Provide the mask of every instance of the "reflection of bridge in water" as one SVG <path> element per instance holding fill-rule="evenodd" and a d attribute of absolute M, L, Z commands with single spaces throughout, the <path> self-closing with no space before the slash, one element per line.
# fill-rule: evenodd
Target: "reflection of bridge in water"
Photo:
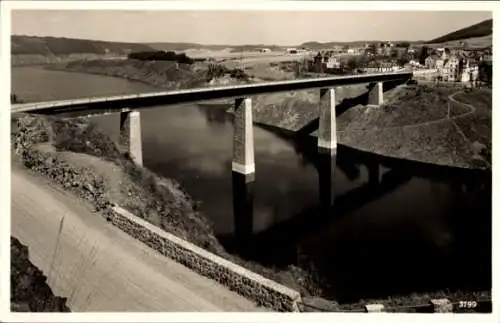
<path fill-rule="evenodd" d="M 386 173 L 381 174 L 382 164 L 377 158 L 366 153 L 357 152 L 346 147 L 339 147 L 336 155 L 331 156 L 319 153 L 314 143 L 314 138 L 295 137 L 277 129 L 274 134 L 292 144 L 297 154 L 302 157 L 303 163 L 313 165 L 317 172 L 319 189 L 318 206 L 304 210 L 298 214 L 295 214 L 287 220 L 280 222 L 261 232 L 255 233 L 253 227 L 253 203 L 254 185 L 253 181 L 246 181 L 235 173 L 233 177 L 234 235 L 234 240 L 243 253 L 252 249 L 252 244 L 258 240 L 263 241 L 273 240 L 273 243 L 277 242 L 276 236 L 281 238 L 280 244 L 294 246 L 290 241 L 296 241 L 298 237 L 316 229 L 323 227 L 331 221 L 372 202 L 392 192 L 409 181 L 412 176 L 397 167 L 391 167 Z M 361 175 L 361 167 L 365 167 L 368 173 L 367 180 L 358 187 L 339 195 L 335 191 L 335 184 L 336 172 L 341 171 L 351 181 L 357 180 Z M 359 155 L 358 164 L 353 164 L 353 158 L 355 154 Z M 296 257 L 296 251 L 292 248 L 290 256 Z"/>
<path fill-rule="evenodd" d="M 302 157 L 303 163 L 313 165 L 317 172 L 319 192 L 319 202 L 317 206 L 311 207 L 294 214 L 287 220 L 274 224 L 263 231 L 254 232 L 253 223 L 253 182 L 244 182 L 238 177 L 233 177 L 234 233 L 232 238 L 225 236 L 220 239 L 226 243 L 232 241 L 243 255 L 265 262 L 271 261 L 274 266 L 297 264 L 300 256 L 295 243 L 302 237 L 326 227 L 330 223 L 337 220 L 350 213 L 384 197 L 406 184 L 415 176 L 448 184 L 459 202 L 465 197 L 475 199 L 485 197 L 484 192 L 491 192 L 491 175 L 480 171 L 462 170 L 380 156 L 342 146 L 338 147 L 337 154 L 333 156 L 325 155 L 318 151 L 315 145 L 316 139 L 311 136 L 304 136 L 270 126 L 258 125 L 292 145 L 296 153 Z M 350 181 L 359 180 L 362 166 L 367 170 L 366 181 L 359 186 L 341 194 L 336 194 L 334 182 L 340 170 Z M 269 255 L 263 255 L 262 250 L 269 250 Z M 456 214 L 462 214 L 463 210 L 457 210 Z M 279 256 L 274 252 L 270 250 L 279 250 Z"/>

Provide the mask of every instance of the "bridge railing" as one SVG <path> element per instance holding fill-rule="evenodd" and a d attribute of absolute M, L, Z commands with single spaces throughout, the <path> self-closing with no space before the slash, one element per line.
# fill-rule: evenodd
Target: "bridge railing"
<path fill-rule="evenodd" d="M 377 106 L 383 104 L 383 82 L 396 81 L 404 82 L 412 78 L 412 71 L 396 71 L 398 72 L 367 74 L 307 79 L 228 86 L 166 91 L 107 97 L 87 98 L 71 100 L 18 104 L 12 105 L 12 113 L 21 112 L 44 114 L 84 113 L 90 115 L 113 113 L 120 113 L 120 144 L 138 164 L 142 164 L 142 154 L 140 112 L 144 109 L 167 105 L 199 102 L 220 99 L 235 99 L 235 116 L 233 140 L 233 171 L 245 175 L 253 175 L 255 171 L 252 120 L 252 96 L 278 92 L 319 89 L 319 115 L 318 146 L 320 150 L 332 155 L 336 152 L 337 143 L 336 136 L 335 97 L 335 88 L 347 85 L 369 83 L 375 85 L 369 90 L 368 105 Z"/>

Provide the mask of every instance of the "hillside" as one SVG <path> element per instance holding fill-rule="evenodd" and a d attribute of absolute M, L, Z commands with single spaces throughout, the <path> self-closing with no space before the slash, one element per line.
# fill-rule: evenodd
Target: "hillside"
<path fill-rule="evenodd" d="M 160 50 L 169 51 L 173 50 L 184 51 L 190 49 L 199 49 L 218 50 L 222 50 L 231 47 L 230 45 L 206 45 L 194 43 L 179 43 L 171 42 L 173 43 L 167 42 L 158 42 L 156 43 L 145 43 L 144 45 L 148 46 L 156 50 Z"/>
<path fill-rule="evenodd" d="M 491 47 L 493 41 L 492 34 L 488 35 L 489 36 L 475 37 L 466 39 L 449 41 L 441 43 L 426 44 L 426 46 L 433 48 L 443 47 L 454 48 L 459 48 L 457 47 L 466 48 L 482 48 Z"/>
<path fill-rule="evenodd" d="M 153 51 L 154 49 L 147 45 L 130 43 L 112 42 L 93 40 L 78 39 L 59 37 L 45 37 L 31 36 L 13 35 L 11 38 L 11 55 L 32 55 L 55 56 L 64 56 L 72 54 L 90 54 L 103 55 L 107 53 L 114 55 L 124 55 L 131 51 Z"/>
<path fill-rule="evenodd" d="M 493 24 L 493 20 L 489 19 L 473 25 L 468 27 L 463 28 L 445 35 L 429 41 L 429 43 L 441 43 L 472 38 L 488 36 L 492 34 Z"/>
<path fill-rule="evenodd" d="M 332 47 L 337 46 L 342 46 L 346 45 L 353 46 L 363 46 L 364 44 L 381 43 L 385 41 L 385 40 L 369 40 L 365 41 L 361 41 L 343 42 L 336 42 L 336 41 L 321 43 L 323 42 L 312 41 L 306 42 L 298 46 L 299 47 L 304 47 L 312 49 L 320 49 Z M 424 41 L 412 41 L 401 40 L 397 41 L 391 41 L 396 44 L 403 43 L 408 43 L 416 45 L 424 43 Z"/>

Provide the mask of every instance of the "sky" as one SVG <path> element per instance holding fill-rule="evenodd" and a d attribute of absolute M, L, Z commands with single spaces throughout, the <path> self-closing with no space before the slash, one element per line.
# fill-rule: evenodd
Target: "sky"
<path fill-rule="evenodd" d="M 297 45 L 307 41 L 336 41 L 381 40 L 429 40 L 493 17 L 491 12 L 482 11 L 353 11 L 349 12 L 329 11 L 310 12 L 298 11 L 147 11 L 87 10 L 13 10 L 11 34 L 22 35 L 53 36 L 73 38 L 128 42 L 189 42 L 205 44 L 222 44 L 227 45 L 256 44 Z"/>

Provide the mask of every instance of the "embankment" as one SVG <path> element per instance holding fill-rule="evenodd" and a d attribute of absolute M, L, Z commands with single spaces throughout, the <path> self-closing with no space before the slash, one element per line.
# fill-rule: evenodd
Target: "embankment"
<path fill-rule="evenodd" d="M 207 74 L 207 63 L 181 64 L 168 61 L 117 60 L 80 60 L 66 63 L 56 64 L 46 68 L 75 72 L 81 72 L 123 78 L 133 81 L 142 82 L 159 88 L 171 90 L 200 87 L 209 85 L 210 78 Z"/>
<path fill-rule="evenodd" d="M 29 252 L 28 247 L 19 242 L 15 237 L 11 237 L 11 311 L 16 312 L 71 312 L 66 303 L 66 298 L 58 297 L 54 295 L 51 289 L 46 282 L 47 278 L 42 271 L 32 264 L 29 258 Z"/>
<path fill-rule="evenodd" d="M 385 84 L 385 104 L 379 108 L 366 107 L 367 93 L 367 85 L 357 85 L 340 87 L 336 90 L 338 143 L 357 149 L 386 156 L 440 165 L 465 168 L 488 168 L 491 163 L 490 152 L 477 154 L 478 147 L 491 147 L 491 94 L 482 90 L 474 90 L 477 96 L 482 96 L 490 105 L 481 110 L 480 115 L 476 117 L 477 112 L 459 101 L 451 101 L 449 96 L 460 90 L 449 88 L 423 85 L 401 88 L 393 85 Z M 50 68 L 68 71 L 91 73 L 124 78 L 149 84 L 164 89 L 176 89 L 223 85 L 240 84 L 244 82 L 227 74 L 217 79 L 211 78 L 207 73 L 207 63 L 197 63 L 189 65 L 161 61 L 112 60 L 94 60 L 57 64 Z M 306 134 L 315 134 L 317 126 L 319 96 L 316 90 L 254 96 L 253 100 L 254 122 Z M 465 128 L 481 128 L 483 135 L 478 138 L 470 138 L 461 130 Z M 261 82 L 262 70 L 259 76 L 251 78 L 251 82 Z M 252 69 L 247 69 L 246 73 L 251 73 Z M 447 118 L 450 111 L 452 119 Z"/>

